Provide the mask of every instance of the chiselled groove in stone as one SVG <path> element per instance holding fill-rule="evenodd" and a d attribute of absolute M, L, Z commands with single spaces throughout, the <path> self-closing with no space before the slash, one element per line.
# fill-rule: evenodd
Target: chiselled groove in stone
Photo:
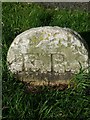
<path fill-rule="evenodd" d="M 53 64 L 53 54 L 51 54 L 51 73 L 52 75 L 54 71 Z"/>

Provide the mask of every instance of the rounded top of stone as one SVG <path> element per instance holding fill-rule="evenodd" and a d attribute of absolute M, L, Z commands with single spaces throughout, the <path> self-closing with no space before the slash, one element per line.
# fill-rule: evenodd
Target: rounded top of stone
<path fill-rule="evenodd" d="M 88 66 L 88 52 L 84 44 L 85 42 L 78 33 L 68 28 L 63 28 L 56 26 L 53 27 L 49 26 L 46 26 L 42 27 L 32 28 L 28 30 L 27 30 L 16 37 L 12 43 L 8 51 L 7 58 L 8 65 L 10 70 L 14 73 L 18 73 L 23 74 L 23 72 L 26 74 L 30 75 L 32 71 L 33 75 L 34 73 L 34 72 L 38 74 L 40 73 L 44 73 L 46 74 L 47 72 L 55 74 L 58 72 L 60 74 L 64 74 L 60 76 L 64 76 L 65 73 L 66 75 L 65 71 L 71 71 L 71 73 L 73 73 L 79 70 L 80 66 L 79 62 L 80 63 L 82 64 L 83 68 Z M 36 77 L 36 74 L 35 75 Z"/>
<path fill-rule="evenodd" d="M 56 26 L 53 27 L 49 26 L 45 26 L 43 27 L 32 28 L 28 30 L 27 30 L 16 37 L 14 41 L 11 46 L 12 46 L 19 43 L 22 39 L 22 43 L 25 39 L 25 44 L 30 44 L 30 48 L 29 53 L 37 52 L 41 53 L 39 52 L 47 52 L 52 53 L 57 52 L 57 49 L 61 43 L 63 45 L 66 47 L 68 46 L 67 41 L 68 41 L 74 45 L 77 44 L 77 46 L 80 46 L 80 41 L 79 43 L 78 38 L 82 43 L 83 41 L 83 40 L 80 35 L 76 32 L 68 28 L 63 28 Z M 24 51 L 25 52 L 24 50 L 22 53 L 22 55 Z M 33 50 L 34 48 L 34 52 Z"/>

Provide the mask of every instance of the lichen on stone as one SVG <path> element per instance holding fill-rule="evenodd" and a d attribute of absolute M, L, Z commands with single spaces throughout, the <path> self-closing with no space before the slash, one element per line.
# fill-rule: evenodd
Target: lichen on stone
<path fill-rule="evenodd" d="M 15 38 L 10 47 L 8 51 L 7 58 L 8 66 L 12 73 L 18 73 L 18 76 L 21 75 L 23 76 L 23 72 L 24 74 L 25 79 L 29 79 L 32 75 L 31 74 L 38 79 L 44 79 L 45 76 L 47 79 L 51 78 L 51 75 L 53 75 L 53 78 L 56 79 L 66 78 L 65 76 L 67 71 L 70 71 L 72 75 L 73 74 L 78 72 L 80 68 L 80 64 L 78 64 L 81 63 L 83 69 L 84 68 L 88 67 L 88 59 L 89 59 L 88 55 L 88 51 L 82 41 L 84 41 L 78 33 L 68 28 L 63 28 L 55 26 L 56 27 L 46 26 L 44 27 L 39 27 L 30 29 L 22 33 Z M 56 77 L 56 76 L 58 76 L 60 77 Z M 25 75 L 26 72 L 26 77 Z M 55 76 L 56 73 L 57 75 Z M 68 76 L 67 79 L 69 78 Z"/>

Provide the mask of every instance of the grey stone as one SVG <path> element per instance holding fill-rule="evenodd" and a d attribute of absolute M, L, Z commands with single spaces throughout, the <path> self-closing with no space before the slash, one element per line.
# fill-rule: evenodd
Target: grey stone
<path fill-rule="evenodd" d="M 81 65 L 83 69 L 88 67 L 89 64 L 89 60 L 87 46 L 85 42 L 78 33 L 68 28 L 63 28 L 55 26 L 54 27 L 48 26 L 44 26 L 46 27 L 42 27 L 32 28 L 22 33 L 15 38 L 10 47 L 7 54 L 7 61 L 9 70 L 17 76 L 20 80 L 28 82 L 39 81 L 48 81 L 53 80 L 51 81 L 60 80 L 67 80 L 71 78 L 73 74 L 77 73 L 79 70 Z"/>

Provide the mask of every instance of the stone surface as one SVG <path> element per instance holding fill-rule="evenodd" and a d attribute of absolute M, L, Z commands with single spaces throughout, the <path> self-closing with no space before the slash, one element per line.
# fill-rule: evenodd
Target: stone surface
<path fill-rule="evenodd" d="M 26 31 L 17 36 L 12 43 L 8 51 L 7 57 L 7 61 L 9 69 L 9 70 L 17 76 L 20 78 L 18 79 L 28 82 L 42 80 L 42 81 L 59 80 L 67 80 L 71 78 L 73 74 L 74 74 L 79 71 L 80 67 L 81 64 L 83 69 L 84 68 L 88 67 L 88 60 L 89 62 L 88 53 L 85 41 L 82 39 L 78 33 L 68 28 L 63 28 L 55 26 L 56 27 L 46 26 L 44 27 L 33 28 Z"/>

